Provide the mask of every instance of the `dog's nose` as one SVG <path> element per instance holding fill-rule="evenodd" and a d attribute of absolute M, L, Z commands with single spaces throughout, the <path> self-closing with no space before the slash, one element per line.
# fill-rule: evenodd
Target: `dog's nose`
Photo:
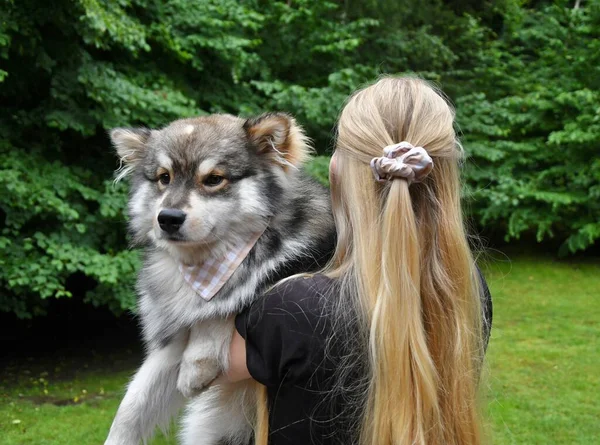
<path fill-rule="evenodd" d="M 176 209 L 165 209 L 160 212 L 157 218 L 159 225 L 161 229 L 169 234 L 173 234 L 178 231 L 183 224 L 186 218 L 186 213 L 180 210 Z"/>

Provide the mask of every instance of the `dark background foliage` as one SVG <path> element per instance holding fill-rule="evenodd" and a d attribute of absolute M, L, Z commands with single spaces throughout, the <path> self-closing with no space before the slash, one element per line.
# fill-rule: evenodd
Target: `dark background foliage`
<path fill-rule="evenodd" d="M 128 125 L 161 126 L 177 118 L 221 111 L 249 116 L 267 110 L 285 110 L 295 114 L 311 136 L 320 155 L 307 169 L 324 181 L 335 118 L 347 94 L 383 73 L 415 73 L 440 85 L 456 105 L 458 126 L 468 157 L 465 173 L 470 215 L 480 230 L 508 240 L 532 237 L 561 256 L 593 248 L 600 235 L 600 1 L 454 0 L 319 1 L 149 0 L 3 0 L 0 13 L 0 310 L 24 318 L 45 314 L 49 300 L 74 296 L 92 305 L 107 307 L 117 314 L 135 306 L 131 286 L 139 261 L 137 253 L 128 249 L 125 228 L 126 183 L 114 185 L 112 173 L 118 165 L 106 135 L 109 128 Z"/>

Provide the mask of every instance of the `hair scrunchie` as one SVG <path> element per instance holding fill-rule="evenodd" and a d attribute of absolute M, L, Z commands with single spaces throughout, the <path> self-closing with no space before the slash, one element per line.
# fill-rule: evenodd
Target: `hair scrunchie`
<path fill-rule="evenodd" d="M 433 168 L 434 164 L 432 159 L 423 147 L 415 147 L 408 142 L 404 141 L 397 144 L 388 146 L 383 149 L 384 153 L 384 157 L 376 157 L 371 160 L 370 165 L 374 174 L 375 178 L 378 182 L 383 182 L 397 178 L 405 179 L 409 185 L 414 182 L 419 182 L 423 181 Z"/>

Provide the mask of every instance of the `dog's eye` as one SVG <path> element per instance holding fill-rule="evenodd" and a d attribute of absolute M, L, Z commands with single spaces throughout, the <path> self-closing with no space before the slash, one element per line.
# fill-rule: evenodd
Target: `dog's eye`
<path fill-rule="evenodd" d="M 163 173 L 159 175 L 159 182 L 163 185 L 168 185 L 170 182 L 170 178 L 171 180 L 169 173 Z"/>
<path fill-rule="evenodd" d="M 211 187 L 215 187 L 219 185 L 223 182 L 225 178 L 222 176 L 211 174 L 205 178 L 203 182 L 205 186 Z"/>

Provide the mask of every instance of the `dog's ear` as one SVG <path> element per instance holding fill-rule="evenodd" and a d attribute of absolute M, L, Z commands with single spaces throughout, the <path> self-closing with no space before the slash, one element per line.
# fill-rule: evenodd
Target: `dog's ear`
<path fill-rule="evenodd" d="M 117 181 L 121 179 L 131 172 L 144 156 L 145 148 L 146 143 L 151 133 L 151 129 L 141 128 L 116 128 L 110 131 L 110 138 L 116 149 L 121 165 L 117 173 Z"/>
<path fill-rule="evenodd" d="M 257 117 L 248 119 L 244 124 L 244 128 L 252 145 L 254 146 L 259 154 L 268 157 L 275 163 L 281 165 L 285 171 L 290 167 L 300 167 L 307 159 L 311 150 L 307 138 L 302 129 L 290 115 L 283 113 L 267 113 Z"/>
<path fill-rule="evenodd" d="M 116 128 L 110 131 L 110 137 L 112 142 L 116 149 L 118 155 L 122 162 L 126 164 L 134 164 L 142 158 L 145 150 L 145 145 L 150 135 L 151 130 L 144 128 Z"/>

